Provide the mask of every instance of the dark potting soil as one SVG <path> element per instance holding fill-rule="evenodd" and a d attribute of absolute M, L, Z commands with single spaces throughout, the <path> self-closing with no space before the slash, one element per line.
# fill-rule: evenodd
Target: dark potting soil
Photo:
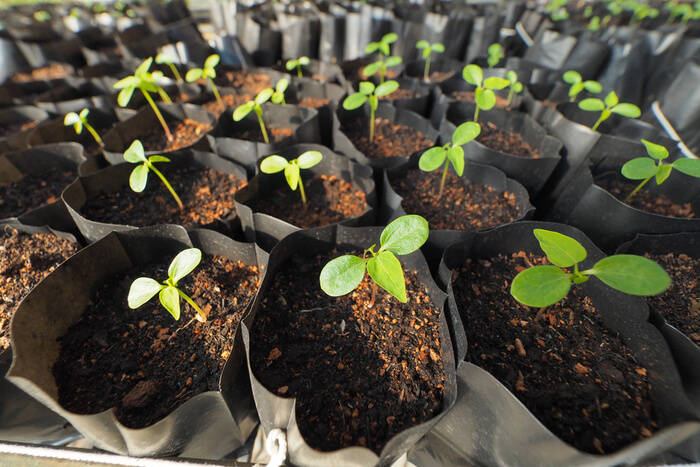
<path fill-rule="evenodd" d="M 10 78 L 10 81 L 17 83 L 24 83 L 36 81 L 60 79 L 69 76 L 72 72 L 71 68 L 58 64 L 55 64 L 37 68 L 30 71 L 17 73 Z"/>
<path fill-rule="evenodd" d="M 494 150 L 524 158 L 538 159 L 542 156 L 517 133 L 501 129 L 491 122 L 481 122 L 481 132 L 477 139 L 478 142 Z"/>
<path fill-rule="evenodd" d="M 446 80 L 450 78 L 457 73 L 453 71 L 431 71 L 429 74 L 428 81 L 434 83 L 439 83 Z M 421 77 L 422 79 L 422 74 Z"/>
<path fill-rule="evenodd" d="M 221 70 L 217 69 L 217 76 L 214 80 L 217 86 L 227 87 L 231 87 L 254 94 L 257 94 L 264 89 L 272 87 L 272 82 L 269 76 L 265 74 L 251 73 L 239 70 Z"/>
<path fill-rule="evenodd" d="M 181 319 L 176 322 L 155 297 L 139 309 L 131 310 L 127 304 L 128 290 L 135 279 L 143 276 L 161 280 L 166 279 L 169 264 L 143 265 L 105 279 L 96 289 L 91 301 L 79 321 L 70 327 L 65 335 L 60 338 L 61 352 L 52 369 L 58 388 L 58 402 L 68 410 L 82 414 L 93 414 L 116 407 L 116 416 L 125 426 L 139 428 L 151 425 L 191 398 L 201 393 L 218 389 L 220 374 L 232 348 L 235 331 L 248 303 L 254 295 L 259 285 L 258 268 L 224 258 L 204 254 L 199 266 L 179 284 L 180 289 L 196 302 L 209 316 L 205 324 L 194 320 L 195 311 L 181 299 Z"/>
<path fill-rule="evenodd" d="M 547 259 L 520 251 L 509 256 L 502 255 L 486 260 L 467 260 L 465 265 L 453 273 L 453 284 L 457 306 L 464 322 L 469 346 L 467 360 L 487 370 L 503 384 L 552 432 L 579 450 L 596 454 L 610 453 L 651 434 L 659 428 L 652 405 L 647 370 L 640 365 L 619 337 L 606 329 L 590 301 L 576 285 L 565 300 L 547 308 L 538 318 L 538 310 L 521 305 L 509 293 L 511 282 L 517 273 L 533 265 L 547 263 Z"/>
<path fill-rule="evenodd" d="M 19 132 L 28 130 L 36 126 L 40 122 L 34 121 L 28 121 L 30 122 L 15 123 L 4 125 L 0 128 L 0 138 L 12 135 Z"/>
<path fill-rule="evenodd" d="M 249 94 L 233 95 L 235 94 L 225 94 L 220 96 L 224 104 L 223 106 L 215 99 L 200 105 L 206 110 L 216 115 L 220 115 L 228 108 L 234 108 L 245 103 L 254 97 Z"/>
<path fill-rule="evenodd" d="M 2 226 L 0 230 L 0 293 L 2 297 L 0 304 L 0 350 L 7 349 L 10 345 L 10 323 L 16 309 L 21 301 L 32 289 L 37 284 L 60 264 L 78 250 L 78 245 L 73 242 L 48 233 L 30 234 L 20 232 L 9 226 Z"/>
<path fill-rule="evenodd" d="M 433 146 L 434 142 L 413 128 L 398 124 L 393 124 L 387 119 L 375 118 L 375 133 L 373 142 L 369 142 L 369 119 L 361 118 L 351 122 L 342 129 L 357 149 L 369 158 L 408 157 L 416 152 Z"/>
<path fill-rule="evenodd" d="M 347 219 L 359 217 L 368 209 L 365 192 L 356 189 L 349 183 L 335 176 L 316 174 L 313 178 L 304 182 L 304 187 L 307 200 L 307 204 L 303 206 L 299 190 L 291 191 L 287 184 L 271 193 L 266 198 L 257 200 L 252 206 L 253 211 L 267 214 L 302 228 L 309 228 L 332 224 Z"/>
<path fill-rule="evenodd" d="M 667 291 L 660 295 L 647 297 L 647 302 L 663 316 L 670 324 L 678 329 L 700 346 L 700 259 L 693 258 L 685 254 L 677 254 L 670 253 L 661 255 L 645 255 L 662 266 L 671 277 L 671 285 Z"/>
<path fill-rule="evenodd" d="M 475 103 L 475 93 L 472 91 L 453 91 L 450 95 L 450 97 L 463 102 L 468 102 Z M 507 99 L 500 96 L 496 94 L 496 102 L 495 107 L 497 108 L 504 109 L 508 108 Z"/>
<path fill-rule="evenodd" d="M 294 254 L 276 275 L 268 296 L 264 298 L 251 332 L 251 362 L 254 373 L 267 388 L 279 396 L 296 398 L 296 419 L 305 441 L 313 448 L 326 451 L 352 446 L 364 446 L 378 453 L 394 434 L 432 418 L 441 410 L 445 379 L 440 352 L 439 319 L 440 310 L 433 305 L 424 286 L 419 282 L 414 272 L 406 272 L 409 303 L 403 304 L 379 288 L 373 308 L 366 307 L 371 297 L 371 285 L 367 276 L 356 290 L 345 296 L 334 298 L 321 291 L 318 280 L 321 269 L 330 260 L 346 252 L 334 250 L 311 258 Z"/>
<path fill-rule="evenodd" d="M 227 132 L 227 137 L 234 138 L 247 141 L 264 142 L 264 139 L 261 130 L 259 126 L 251 129 L 243 129 L 242 127 L 232 120 L 232 127 Z M 266 125 L 266 131 L 271 142 L 278 142 L 291 136 L 294 131 L 290 128 L 271 128 Z"/>
<path fill-rule="evenodd" d="M 679 204 L 675 203 L 666 196 L 659 194 L 655 194 L 649 191 L 644 187 L 632 197 L 628 202 L 624 200 L 635 188 L 641 181 L 636 182 L 632 181 L 624 180 L 619 176 L 611 174 L 607 174 L 595 178 L 594 183 L 610 193 L 617 199 L 630 206 L 640 210 L 665 216 L 680 218 L 695 218 L 696 216 L 691 203 Z M 648 184 L 656 183 L 652 179 Z"/>
<path fill-rule="evenodd" d="M 319 99 L 311 97 L 307 97 L 300 101 L 297 105 L 305 107 L 314 108 L 319 108 L 324 106 L 329 103 L 329 99 Z"/>
<path fill-rule="evenodd" d="M 63 189 L 71 183 L 76 177 L 75 171 L 50 171 L 40 175 L 26 175 L 20 180 L 6 184 L 0 184 L 0 219 L 19 215 L 29 210 L 58 200 Z"/>
<path fill-rule="evenodd" d="M 409 89 L 398 89 L 391 94 L 384 96 L 380 97 L 380 99 L 387 100 L 410 99 L 416 98 L 420 96 L 416 91 Z"/>
<path fill-rule="evenodd" d="M 411 169 L 404 176 L 391 182 L 393 188 L 403 198 L 402 206 L 407 213 L 420 215 L 427 219 L 431 229 L 478 230 L 516 221 L 522 215 L 516 201 L 515 195 L 509 192 L 499 192 L 488 186 L 474 184 L 465 178 L 461 178 L 452 172 L 448 172 L 443 195 L 438 199 L 440 181 L 443 175 L 443 170 L 424 172 L 418 169 Z"/>
<path fill-rule="evenodd" d="M 172 141 L 168 141 L 162 125 L 156 123 L 148 132 L 148 133 L 140 138 L 145 150 L 148 151 L 171 151 L 187 147 L 193 145 L 200 139 L 212 128 L 210 124 L 197 121 L 186 117 L 183 121 L 174 121 L 166 122 L 173 136 Z"/>
<path fill-rule="evenodd" d="M 165 163 L 158 164 L 158 168 L 169 182 L 182 201 L 185 209 L 179 210 L 177 203 L 160 179 L 154 174 L 149 174 L 149 180 L 146 189 L 141 193 L 134 192 L 126 185 L 119 191 L 111 193 L 101 193 L 88 199 L 80 211 L 86 218 L 97 222 L 143 226 L 162 224 L 179 224 L 184 226 L 209 225 L 217 220 L 232 217 L 235 213 L 234 195 L 237 190 L 245 185 L 244 181 L 231 174 L 208 168 L 193 166 L 175 168 Z"/>

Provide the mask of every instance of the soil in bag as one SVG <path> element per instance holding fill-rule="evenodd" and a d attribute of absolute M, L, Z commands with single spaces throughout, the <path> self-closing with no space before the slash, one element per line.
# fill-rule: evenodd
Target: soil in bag
<path fill-rule="evenodd" d="M 258 126 L 246 129 L 232 120 L 231 121 L 232 126 L 228 131 L 227 129 L 226 137 L 247 141 L 251 141 L 263 143 L 265 142 L 261 130 Z M 281 141 L 293 135 L 294 131 L 292 128 L 272 128 L 266 125 L 266 129 L 270 142 L 272 143 Z"/>
<path fill-rule="evenodd" d="M 595 178 L 595 184 L 607 191 L 620 201 L 634 208 L 647 212 L 675 218 L 695 218 L 695 214 L 691 202 L 682 204 L 675 203 L 669 198 L 659 193 L 654 193 L 643 188 L 636 193 L 630 200 L 624 199 L 633 191 L 640 181 L 633 181 L 624 179 L 620 176 L 612 174 L 606 174 Z M 656 183 L 652 181 L 649 183 Z"/>
<path fill-rule="evenodd" d="M 191 146 L 201 139 L 205 133 L 211 130 L 212 126 L 208 123 L 200 122 L 190 118 L 186 118 L 182 121 L 169 121 L 167 124 L 174 138 L 169 141 L 161 125 L 156 124 L 145 134 L 140 139 L 146 151 L 170 151 Z"/>
<path fill-rule="evenodd" d="M 499 129 L 493 122 L 486 122 L 481 124 L 481 132 L 476 140 L 491 149 L 524 158 L 528 158 L 537 159 L 541 157 L 538 151 L 529 144 L 517 133 L 502 129 Z"/>
<path fill-rule="evenodd" d="M 457 100 L 462 102 L 466 102 L 475 103 L 475 91 L 467 91 L 455 90 L 449 94 L 449 98 L 450 97 Z M 508 103 L 507 99 L 497 94 L 495 94 L 496 101 L 494 107 L 501 109 L 508 109 Z"/>
<path fill-rule="evenodd" d="M 52 369 L 58 386 L 58 399 L 63 408 L 81 414 L 98 413 L 116 406 L 116 418 L 127 427 L 140 428 L 148 426 L 163 418 L 189 399 L 203 392 L 218 390 L 220 375 L 232 349 L 234 333 L 247 305 L 257 290 L 259 283 L 258 268 L 217 256 L 203 254 L 201 262 L 194 271 L 179 282 L 178 286 L 209 315 L 205 323 L 194 320 L 195 311 L 181 299 L 181 319 L 177 321 L 161 306 L 156 296 L 137 310 L 128 309 L 127 300 L 130 285 L 137 277 L 149 277 L 159 280 L 167 279 L 169 263 L 142 265 L 107 279 L 98 286 L 91 301 L 78 322 L 69 328 L 66 334 L 60 338 L 61 352 Z"/>
<path fill-rule="evenodd" d="M 65 78 L 73 73 L 72 67 L 59 64 L 53 64 L 34 69 L 30 71 L 16 73 L 10 77 L 10 81 L 16 83 L 25 83 L 37 81 L 47 81 Z"/>
<path fill-rule="evenodd" d="M 247 94 L 238 94 L 222 93 L 220 96 L 223 103 L 223 106 L 215 97 L 211 100 L 202 104 L 201 107 L 210 112 L 216 115 L 220 115 L 228 108 L 235 108 L 249 101 L 255 97 L 255 95 Z"/>
<path fill-rule="evenodd" d="M 15 216 L 44 204 L 48 204 L 57 201 L 60 197 L 62 191 L 75 179 L 76 175 L 74 171 L 60 171 L 56 170 L 37 175 L 27 174 L 18 181 L 0 185 L 0 219 Z"/>
<path fill-rule="evenodd" d="M 264 89 L 272 87 L 272 80 L 267 74 L 259 73 L 250 73 L 242 70 L 228 69 L 217 70 L 217 75 L 214 81 L 217 86 L 236 88 L 241 91 L 249 92 L 256 95 Z M 200 84 L 207 84 L 203 79 Z"/>
<path fill-rule="evenodd" d="M 342 130 L 348 137 L 356 148 L 369 158 L 408 157 L 416 152 L 433 146 L 434 142 L 413 128 L 405 125 L 391 123 L 388 119 L 380 118 L 375 119 L 375 133 L 373 142 L 369 142 L 369 123 L 366 118 L 358 118 L 343 126 Z"/>

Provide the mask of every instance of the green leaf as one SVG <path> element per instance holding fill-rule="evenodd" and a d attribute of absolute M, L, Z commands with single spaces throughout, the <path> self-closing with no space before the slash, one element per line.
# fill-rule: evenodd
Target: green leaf
<path fill-rule="evenodd" d="M 444 53 L 445 49 L 445 46 L 441 43 L 434 43 L 432 46 L 432 50 L 438 53 Z"/>
<path fill-rule="evenodd" d="M 421 50 L 427 48 L 431 47 L 430 46 L 429 42 L 426 40 L 421 40 L 417 42 L 416 47 L 417 49 Z"/>
<path fill-rule="evenodd" d="M 628 294 L 645 296 L 658 294 L 666 290 L 672 281 L 664 269 L 652 260 L 637 255 L 614 255 L 600 260 L 591 270 L 586 272 L 594 275 L 608 286 Z"/>
<path fill-rule="evenodd" d="M 541 229 L 534 229 L 533 232 L 539 243 L 542 249 L 551 263 L 560 267 L 570 267 L 584 260 L 587 255 L 585 248 L 576 240 L 570 237 L 557 232 Z"/>
<path fill-rule="evenodd" d="M 454 145 L 461 146 L 465 144 L 479 136 L 481 129 L 480 125 L 478 123 L 469 121 L 471 122 L 466 122 L 458 126 L 455 130 L 452 136 L 452 142 Z"/>
<path fill-rule="evenodd" d="M 158 294 L 163 287 L 162 285 L 153 279 L 146 277 L 139 277 L 131 284 L 128 296 L 128 307 L 135 310 L 147 302 L 157 294 Z"/>
<path fill-rule="evenodd" d="M 370 42 L 365 48 L 365 52 L 368 54 L 370 54 L 378 50 L 380 46 L 380 43 L 378 42 Z"/>
<path fill-rule="evenodd" d="M 144 74 L 147 73 L 153 61 L 153 57 L 148 57 L 150 58 L 145 59 L 137 68 L 135 71 L 134 76 L 139 77 Z"/>
<path fill-rule="evenodd" d="M 525 305 L 533 307 L 546 307 L 554 304 L 566 297 L 571 287 L 571 276 L 555 266 L 547 265 L 539 265 L 522 271 L 516 276 L 512 282 L 510 291 L 512 296 L 519 302 Z"/>
<path fill-rule="evenodd" d="M 298 61 L 293 59 L 287 61 L 285 66 L 286 70 L 290 71 L 296 68 L 298 64 Z"/>
<path fill-rule="evenodd" d="M 160 155 L 153 155 L 149 157 L 148 156 L 148 161 L 152 163 L 161 162 L 170 162 L 170 159 L 164 156 Z"/>
<path fill-rule="evenodd" d="M 286 168 L 289 163 L 284 157 L 277 155 L 270 155 L 263 160 L 260 165 L 260 170 L 264 173 L 270 174 L 277 173 L 282 171 Z"/>
<path fill-rule="evenodd" d="M 164 308 L 172 315 L 175 320 L 179 320 L 180 316 L 180 310 L 179 295 L 176 289 L 171 286 L 167 286 L 160 291 L 159 295 L 159 299 Z"/>
<path fill-rule="evenodd" d="M 577 72 L 573 70 L 568 70 L 570 71 L 565 72 L 562 77 L 563 81 L 569 84 L 574 84 L 580 82 L 582 79 L 581 75 Z"/>
<path fill-rule="evenodd" d="M 463 175 L 465 163 L 464 158 L 464 149 L 460 146 L 453 146 L 448 152 L 448 157 L 457 175 L 461 177 Z"/>
<path fill-rule="evenodd" d="M 388 67 L 392 67 L 397 66 L 402 63 L 402 57 L 398 56 L 391 56 L 390 58 L 389 56 L 385 62 L 385 66 Z"/>
<path fill-rule="evenodd" d="M 390 80 L 383 83 L 376 87 L 374 94 L 378 97 L 389 95 L 397 90 L 399 87 L 398 81 Z"/>
<path fill-rule="evenodd" d="M 659 167 L 657 172 L 656 173 L 656 181 L 658 185 L 661 185 L 670 175 L 673 167 L 670 165 L 661 165 L 663 166 Z"/>
<path fill-rule="evenodd" d="M 611 108 L 615 106 L 619 103 L 619 99 L 615 92 L 611 91 L 605 98 L 605 102 L 604 100 L 605 105 L 609 108 Z"/>
<path fill-rule="evenodd" d="M 255 102 L 250 101 L 236 108 L 233 113 L 233 117 L 234 121 L 240 121 L 252 111 L 255 106 Z"/>
<path fill-rule="evenodd" d="M 430 55 L 432 50 L 429 48 L 427 48 L 423 50 L 421 54 L 422 58 L 427 59 Z"/>
<path fill-rule="evenodd" d="M 388 56 L 390 53 L 390 45 L 386 43 L 381 42 L 379 46 L 379 49 L 381 53 L 385 56 Z"/>
<path fill-rule="evenodd" d="M 654 176 L 657 171 L 657 167 L 653 160 L 647 157 L 641 157 L 630 160 L 623 165 L 621 172 L 623 176 L 631 180 L 642 180 Z"/>
<path fill-rule="evenodd" d="M 123 154 L 124 159 L 128 162 L 135 163 L 140 163 L 146 161 L 143 144 L 138 140 L 134 140 L 127 150 Z"/>
<path fill-rule="evenodd" d="M 601 111 L 605 109 L 605 105 L 602 100 L 595 98 L 587 98 L 580 101 L 578 105 L 580 109 L 588 111 Z"/>
<path fill-rule="evenodd" d="M 187 71 L 185 78 L 187 82 L 193 82 L 201 78 L 203 74 L 203 70 L 200 68 L 194 68 Z"/>
<path fill-rule="evenodd" d="M 323 154 L 319 151 L 311 150 L 303 153 L 297 158 L 299 167 L 303 169 L 307 169 L 312 167 L 320 163 L 323 158 Z"/>
<path fill-rule="evenodd" d="M 407 303 L 405 280 L 401 264 L 394 254 L 389 251 L 382 251 L 376 256 L 367 260 L 367 270 L 374 281 L 381 287 L 403 303 Z"/>
<path fill-rule="evenodd" d="M 672 167 L 685 174 L 693 177 L 700 178 L 700 159 L 681 158 L 672 163 Z"/>
<path fill-rule="evenodd" d="M 483 80 L 483 73 L 481 68 L 477 65 L 470 64 L 464 67 L 463 72 L 463 79 L 469 83 L 475 86 L 480 86 Z"/>
<path fill-rule="evenodd" d="M 168 275 L 173 284 L 176 285 L 184 277 L 194 270 L 201 261 L 202 253 L 198 248 L 189 248 L 178 253 L 171 263 L 168 270 Z"/>
<path fill-rule="evenodd" d="M 489 55 L 493 56 L 494 55 L 498 55 L 502 53 L 503 48 L 500 44 L 496 43 L 494 43 L 489 46 L 487 50 L 488 54 Z"/>
<path fill-rule="evenodd" d="M 129 76 L 116 82 L 113 86 L 114 89 L 120 89 L 133 88 L 139 84 L 140 80 L 134 76 Z"/>
<path fill-rule="evenodd" d="M 578 95 L 584 88 L 584 84 L 582 82 L 578 82 L 571 85 L 573 86 L 570 87 L 568 95 L 571 97 L 574 97 Z"/>
<path fill-rule="evenodd" d="M 118 95 L 117 100 L 118 103 L 120 107 L 126 107 L 128 104 L 132 96 L 135 89 L 134 87 L 129 87 L 121 90 Z"/>
<path fill-rule="evenodd" d="M 517 73 L 516 72 L 512 70 L 508 70 L 506 74 L 506 79 L 512 84 L 514 84 L 518 79 Z"/>
<path fill-rule="evenodd" d="M 310 60 L 308 57 L 304 56 L 303 56 L 298 59 L 298 63 L 303 66 L 307 66 L 310 64 Z"/>
<path fill-rule="evenodd" d="M 586 80 L 588 81 L 583 82 L 583 87 L 590 93 L 596 94 L 602 92 L 602 85 L 599 83 L 595 81 L 591 80 Z"/>
<path fill-rule="evenodd" d="M 220 60 L 220 56 L 217 54 L 212 54 L 206 59 L 204 64 L 204 68 L 213 68 L 217 66 L 219 64 Z"/>
<path fill-rule="evenodd" d="M 428 222 L 422 217 L 418 215 L 405 215 L 396 219 L 388 225 L 383 231 L 380 238 L 381 247 L 379 251 L 390 251 L 398 255 L 404 255 L 412 253 L 421 247 L 427 240 L 429 233 L 429 229 Z"/>
<path fill-rule="evenodd" d="M 291 190 L 294 191 L 296 190 L 299 182 L 300 175 L 300 171 L 299 167 L 297 163 L 290 163 L 285 167 L 284 174 L 287 182 Z"/>
<path fill-rule="evenodd" d="M 364 94 L 359 92 L 350 95 L 345 98 L 343 102 L 343 108 L 347 110 L 353 110 L 358 108 L 362 106 L 366 101 L 368 97 Z"/>
<path fill-rule="evenodd" d="M 430 172 L 435 170 L 443 165 L 447 156 L 447 150 L 441 146 L 437 147 L 434 147 L 427 150 L 422 154 L 419 160 L 419 167 L 421 171 Z"/>
<path fill-rule="evenodd" d="M 259 105 L 260 105 L 268 101 L 274 92 L 272 88 L 266 88 L 259 92 L 255 99 L 255 103 Z"/>
<path fill-rule="evenodd" d="M 168 58 L 167 54 L 160 52 L 162 53 L 158 53 L 155 57 L 155 63 L 158 64 L 165 64 L 173 62 Z"/>
<path fill-rule="evenodd" d="M 135 192 L 139 193 L 143 191 L 146 187 L 149 169 L 145 164 L 140 164 L 134 168 L 130 175 L 129 182 L 131 189 Z"/>
<path fill-rule="evenodd" d="M 373 75 L 377 73 L 380 69 L 382 65 L 382 61 L 376 61 L 378 62 L 371 63 L 364 67 L 362 72 L 363 76 L 368 77 Z"/>
<path fill-rule="evenodd" d="M 80 122 L 80 118 L 77 113 L 73 112 L 70 112 L 65 115 L 64 120 L 64 125 L 67 126 L 73 125 Z"/>
<path fill-rule="evenodd" d="M 483 85 L 485 88 L 493 90 L 499 90 L 504 89 L 510 85 L 510 82 L 506 79 L 498 77 L 489 77 L 484 80 Z"/>
<path fill-rule="evenodd" d="M 475 95 L 475 100 L 477 105 L 483 110 L 489 110 L 495 106 L 496 100 L 495 95 L 493 91 L 489 89 L 477 88 Z"/>
<path fill-rule="evenodd" d="M 649 156 L 655 159 L 660 160 L 666 159 L 669 155 L 668 150 L 664 146 L 657 144 L 651 142 L 641 138 L 641 141 L 644 145 Z"/>
<path fill-rule="evenodd" d="M 81 134 L 83 129 L 83 125 L 82 121 L 80 121 L 73 124 L 74 131 L 77 133 L 75 134 Z"/>
<path fill-rule="evenodd" d="M 81 120 L 85 120 L 89 114 L 90 112 L 91 111 L 87 108 L 83 108 L 85 109 L 82 109 L 79 115 L 79 116 Z"/>
<path fill-rule="evenodd" d="M 289 82 L 286 78 L 282 78 L 276 83 L 275 90 L 282 93 L 288 88 Z"/>
<path fill-rule="evenodd" d="M 365 273 L 365 260 L 353 255 L 345 255 L 332 260 L 325 265 L 320 274 L 319 279 L 321 289 L 327 294 L 335 297 L 345 295 L 351 292 L 361 283 Z"/>
<path fill-rule="evenodd" d="M 627 103 L 622 103 L 616 105 L 610 109 L 612 112 L 629 118 L 638 118 L 641 114 L 641 110 L 636 105 Z"/>
<path fill-rule="evenodd" d="M 367 81 L 364 81 L 359 83 L 359 92 L 365 95 L 369 95 L 373 93 L 375 89 L 375 85 L 371 82 Z"/>
<path fill-rule="evenodd" d="M 396 42 L 398 39 L 398 35 L 395 33 L 391 32 L 386 34 L 382 37 L 381 42 L 389 44 Z"/>
<path fill-rule="evenodd" d="M 515 93 L 519 93 L 523 91 L 523 87 L 522 83 L 518 82 L 513 86 L 513 89 Z"/>

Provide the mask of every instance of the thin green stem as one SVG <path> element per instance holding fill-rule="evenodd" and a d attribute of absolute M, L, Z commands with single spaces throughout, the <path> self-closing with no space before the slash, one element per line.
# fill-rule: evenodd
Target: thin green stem
<path fill-rule="evenodd" d="M 382 60 L 382 64 L 380 68 L 380 84 L 383 84 L 385 79 L 386 72 L 386 68 L 383 59 Z"/>
<path fill-rule="evenodd" d="M 158 86 L 157 91 L 162 101 L 168 104 L 172 104 L 172 100 L 171 99 L 168 95 L 163 88 L 159 87 Z"/>
<path fill-rule="evenodd" d="M 476 124 L 478 121 L 479 109 L 479 105 L 475 102 L 475 105 L 474 120 L 473 120 Z"/>
<path fill-rule="evenodd" d="M 149 163 L 149 167 L 161 180 L 176 201 L 180 209 L 183 210 L 184 208 L 183 204 L 178 196 L 170 184 L 160 171 L 151 163 Z"/>
<path fill-rule="evenodd" d="M 626 197 L 624 201 L 627 202 L 654 176 L 650 176 L 644 180 Z"/>
<path fill-rule="evenodd" d="M 225 106 L 221 98 L 219 91 L 214 82 L 211 78 L 208 78 L 210 83 L 212 87 L 212 90 L 215 96 L 218 103 L 223 107 L 225 107 Z"/>
<path fill-rule="evenodd" d="M 373 142 L 374 137 L 375 125 L 375 109 L 371 104 L 370 106 L 370 129 L 369 142 Z"/>
<path fill-rule="evenodd" d="M 429 78 L 430 59 L 430 55 L 429 54 L 427 58 L 426 56 L 426 62 L 424 70 L 424 81 L 428 82 Z"/>
<path fill-rule="evenodd" d="M 510 89 L 507 100 L 507 107 L 510 108 L 512 103 L 512 101 L 514 94 L 514 90 L 512 85 L 510 88 Z"/>
<path fill-rule="evenodd" d="M 443 173 L 441 180 L 438 196 L 438 199 L 440 199 L 442 195 L 443 192 L 446 179 L 449 168 L 449 162 L 450 164 L 449 156 L 446 160 Z"/>
<path fill-rule="evenodd" d="M 170 68 L 178 83 L 183 83 L 183 80 L 176 66 L 172 63 L 168 63 L 168 65 Z"/>
<path fill-rule="evenodd" d="M 192 306 L 203 319 L 203 321 L 207 321 L 207 316 L 205 312 L 187 295 L 178 288 L 176 286 L 175 288 L 180 296 L 188 303 Z"/>
<path fill-rule="evenodd" d="M 300 172 L 299 177 L 299 188 L 302 201 L 305 206 L 307 202 L 307 199 L 305 195 L 303 180 L 303 179 Z"/>
<path fill-rule="evenodd" d="M 254 110 L 258 119 L 262 134 L 265 143 L 269 144 L 269 140 L 265 125 L 262 116 L 263 113 L 261 108 L 256 104 L 256 106 Z"/>
<path fill-rule="evenodd" d="M 301 68 L 301 64 L 297 65 L 297 74 L 299 78 L 303 77 L 302 69 Z"/>
<path fill-rule="evenodd" d="M 593 131 L 596 131 L 599 126 L 605 119 L 603 118 L 603 114 L 601 114 L 601 115 L 596 122 L 592 128 Z"/>
<path fill-rule="evenodd" d="M 85 122 L 83 122 L 83 124 L 93 137 L 94 139 L 98 144 L 98 145 L 103 146 L 103 142 L 99 135 L 96 131 L 89 123 Z"/>
<path fill-rule="evenodd" d="M 173 137 L 164 119 L 157 106 L 153 100 L 150 96 L 148 92 L 141 89 L 141 91 L 156 115 L 156 116 L 164 129 L 168 141 L 172 141 Z"/>

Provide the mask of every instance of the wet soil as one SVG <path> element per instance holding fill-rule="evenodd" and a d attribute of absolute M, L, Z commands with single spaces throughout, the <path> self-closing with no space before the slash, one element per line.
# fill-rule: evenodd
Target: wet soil
<path fill-rule="evenodd" d="M 319 99 L 311 97 L 307 97 L 300 101 L 297 105 L 305 107 L 314 108 L 319 108 L 329 104 L 329 99 Z"/>
<path fill-rule="evenodd" d="M 542 156 L 528 143 L 517 133 L 511 132 L 507 130 L 499 129 L 496 125 L 491 122 L 481 122 L 481 132 L 477 139 L 478 142 L 494 150 L 524 158 L 538 159 Z"/>
<path fill-rule="evenodd" d="M 239 95 L 229 94 L 222 94 L 221 98 L 224 104 L 223 106 L 215 99 L 200 105 L 206 110 L 218 116 L 222 114 L 226 109 L 240 106 L 253 98 L 254 96 L 250 94 L 243 94 Z"/>
<path fill-rule="evenodd" d="M 428 81 L 434 83 L 439 83 L 444 81 L 454 76 L 457 73 L 453 71 L 446 71 L 448 72 L 440 71 L 431 71 L 429 74 Z M 419 78 L 423 79 L 423 74 Z"/>
<path fill-rule="evenodd" d="M 232 127 L 227 130 L 226 137 L 238 139 L 246 141 L 265 142 L 259 126 L 252 129 L 243 129 L 242 127 L 232 120 Z M 271 128 L 266 125 L 266 131 L 271 142 L 278 142 L 293 135 L 294 130 L 290 128 Z"/>
<path fill-rule="evenodd" d="M 19 215 L 31 209 L 60 200 L 60 193 L 76 178 L 76 173 L 72 171 L 50 171 L 40 175 L 25 175 L 21 180 L 5 184 L 0 184 L 0 219 Z"/>
<path fill-rule="evenodd" d="M 434 142 L 412 127 L 392 123 L 387 119 L 375 118 L 375 133 L 373 142 L 369 142 L 369 119 L 359 118 L 342 127 L 342 129 L 357 149 L 369 158 L 408 157 L 414 153 L 433 146 Z"/>
<path fill-rule="evenodd" d="M 695 218 L 696 216 L 691 203 L 679 204 L 675 203 L 666 196 L 650 192 L 644 187 L 632 197 L 628 202 L 624 200 L 635 188 L 641 181 L 634 181 L 624 180 L 619 176 L 611 174 L 605 174 L 595 178 L 594 183 L 607 191 L 620 201 L 634 208 L 644 211 L 670 217 L 681 218 Z M 655 183 L 652 179 L 647 185 Z"/>
<path fill-rule="evenodd" d="M 475 103 L 475 93 L 472 91 L 453 91 L 450 95 L 450 97 L 463 102 L 468 102 Z M 496 100 L 495 108 L 505 109 L 508 108 L 507 99 L 495 94 Z"/>
<path fill-rule="evenodd" d="M 173 140 L 168 141 L 162 125 L 156 123 L 145 135 L 140 138 L 145 150 L 148 151 L 171 151 L 191 146 L 201 139 L 206 133 L 213 128 L 210 124 L 201 122 L 188 118 L 181 121 L 166 121 L 167 124 L 173 136 Z"/>
<path fill-rule="evenodd" d="M 391 94 L 384 96 L 380 97 L 380 99 L 385 100 L 413 99 L 420 97 L 419 93 L 413 90 L 409 89 L 398 89 Z"/>
<path fill-rule="evenodd" d="M 36 81 L 51 80 L 59 79 L 67 77 L 72 73 L 72 69 L 59 64 L 53 64 L 26 72 L 16 73 L 9 80 L 16 83 L 24 83 Z"/>
<path fill-rule="evenodd" d="M 272 87 L 272 82 L 269 76 L 265 74 L 250 73 L 240 70 L 229 69 L 217 67 L 217 77 L 213 80 L 217 86 L 228 87 L 232 87 L 244 91 L 249 92 L 255 95 L 264 89 Z"/>
<path fill-rule="evenodd" d="M 0 138 L 6 137 L 14 134 L 20 132 L 28 130 L 36 126 L 40 122 L 34 121 L 27 122 L 19 123 L 14 123 L 0 127 Z"/>

